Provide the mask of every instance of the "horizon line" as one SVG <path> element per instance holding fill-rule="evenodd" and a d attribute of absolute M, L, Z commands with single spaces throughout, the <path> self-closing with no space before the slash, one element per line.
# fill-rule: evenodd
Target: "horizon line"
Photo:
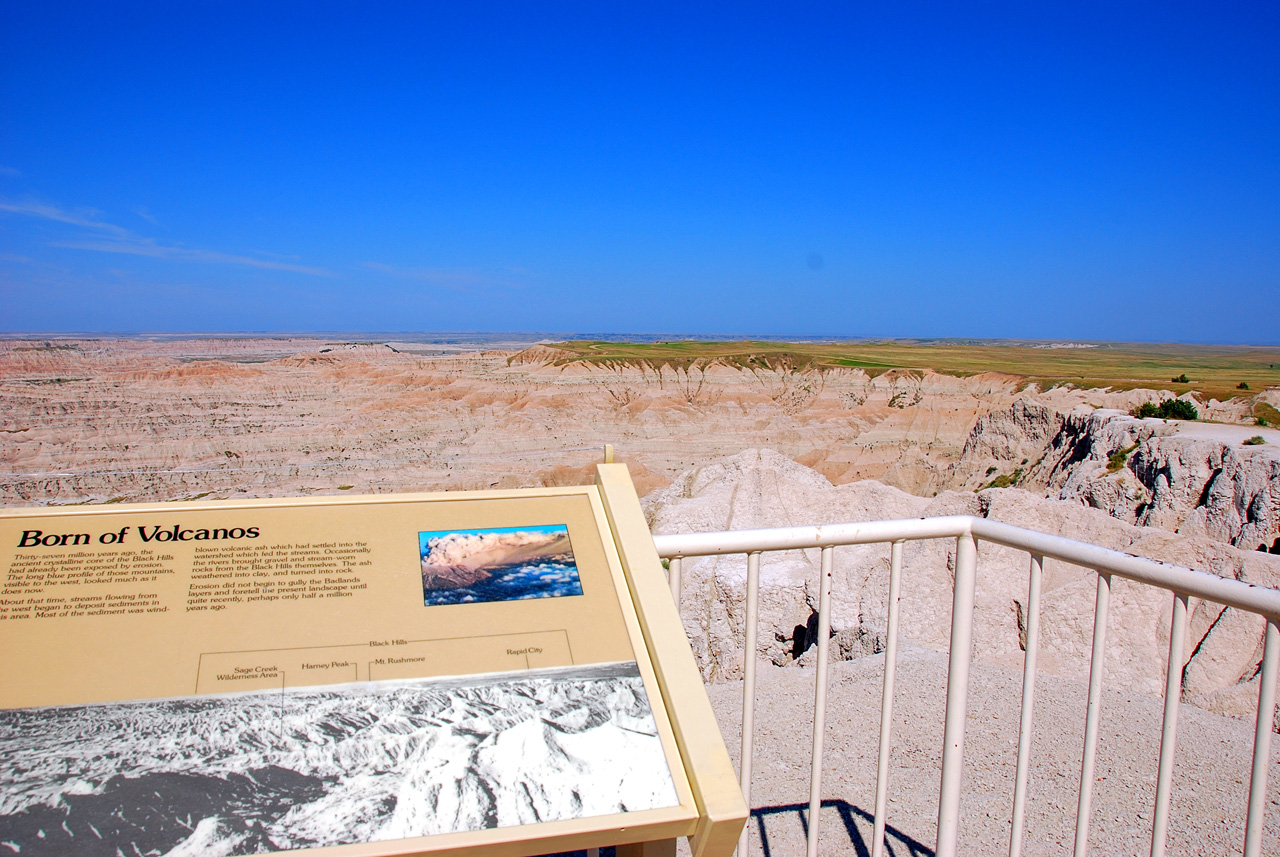
<path fill-rule="evenodd" d="M 738 333 L 728 334 L 675 332 L 522 331 L 459 330 L 455 331 L 387 330 L 309 330 L 139 331 L 0 331 L 0 341 L 17 341 L 39 339 L 79 340 L 85 339 L 134 340 L 258 339 L 269 340 L 307 339 L 358 342 L 402 341 L 426 343 L 497 342 L 526 343 L 531 345 L 589 341 L 646 344 L 675 341 L 690 342 L 853 343 L 872 344 L 883 343 L 958 345 L 970 344 L 1014 347 L 1055 345 L 1060 347 L 1151 346 L 1169 345 L 1238 348 L 1280 348 L 1280 342 L 1228 342 L 1205 340 L 1119 340 L 1076 337 L 893 336 Z"/>

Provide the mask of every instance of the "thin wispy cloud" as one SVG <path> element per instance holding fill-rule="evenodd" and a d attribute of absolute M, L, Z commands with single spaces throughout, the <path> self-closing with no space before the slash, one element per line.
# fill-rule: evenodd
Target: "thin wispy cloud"
<path fill-rule="evenodd" d="M 97 216 L 100 212 L 94 209 L 85 208 L 69 210 L 45 203 L 31 200 L 19 201 L 0 199 L 0 212 L 23 215 L 81 227 L 125 237 L 130 234 L 126 229 L 100 220 Z"/>
<path fill-rule="evenodd" d="M 153 225 L 160 225 L 159 220 L 150 212 L 146 206 L 139 206 L 134 209 L 134 213 L 139 217 Z"/>
<path fill-rule="evenodd" d="M 114 253 L 201 264 L 226 264 L 328 277 L 335 276 L 333 272 L 318 267 L 190 247 L 172 243 L 162 243 L 100 219 L 98 211 L 86 208 L 70 210 L 46 203 L 30 200 L 19 201 L 0 199 L 0 212 L 31 217 L 78 227 L 96 233 L 93 237 L 77 238 L 49 242 L 50 246 L 98 252 Z M 134 211 L 144 219 L 156 222 L 144 207 Z"/>
<path fill-rule="evenodd" d="M 257 257 L 279 260 L 287 262 L 299 262 L 302 258 L 296 254 L 284 254 L 255 249 L 246 251 L 250 254 Z"/>
<path fill-rule="evenodd" d="M 334 276 L 333 272 L 321 268 L 308 266 L 168 244 L 162 244 L 146 238 L 132 238 L 128 240 L 99 240 L 52 242 L 52 246 L 93 251 L 125 254 L 152 258 L 210 264 L 232 264 L 268 270 L 276 270 L 328 277 Z"/>
<path fill-rule="evenodd" d="M 21 171 L 12 167 L 0 165 L 0 175 L 11 177 L 21 177 L 22 175 Z"/>
<path fill-rule="evenodd" d="M 364 268 L 399 278 L 419 281 L 460 292 L 468 292 L 496 287 L 520 287 L 521 283 L 516 278 L 491 274 L 486 272 L 466 269 L 451 269 L 428 267 L 405 267 L 376 262 L 364 262 Z"/>

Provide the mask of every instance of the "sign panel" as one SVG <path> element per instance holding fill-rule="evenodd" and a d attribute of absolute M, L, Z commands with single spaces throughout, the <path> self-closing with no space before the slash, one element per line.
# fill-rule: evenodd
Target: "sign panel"
<path fill-rule="evenodd" d="M 94 507 L 71 510 L 0 510 L 0 843 L 21 855 L 259 853 L 319 847 L 338 855 L 412 854 L 471 847 L 489 853 L 532 853 L 613 841 L 602 834 L 630 831 L 621 841 L 670 838 L 694 832 L 698 811 L 599 494 L 586 487 L 537 491 Z"/>

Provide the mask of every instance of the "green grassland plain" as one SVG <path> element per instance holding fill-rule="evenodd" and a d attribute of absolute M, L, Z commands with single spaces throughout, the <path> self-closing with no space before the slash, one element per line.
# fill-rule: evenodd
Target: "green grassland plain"
<path fill-rule="evenodd" d="M 827 370 L 839 367 L 861 368 L 873 377 L 891 370 L 931 371 L 961 376 L 990 372 L 1015 376 L 1045 388 L 1069 384 L 1081 388 L 1142 389 L 1169 390 L 1179 395 L 1190 392 L 1206 400 L 1251 396 L 1268 388 L 1280 386 L 1280 347 L 1125 343 L 1074 343 L 1067 347 L 1046 343 L 1000 343 L 942 340 L 889 340 L 860 342 L 702 341 L 690 340 L 645 343 L 574 341 L 555 344 L 565 353 L 554 362 L 663 367 L 686 370 L 714 365 L 763 369 Z"/>

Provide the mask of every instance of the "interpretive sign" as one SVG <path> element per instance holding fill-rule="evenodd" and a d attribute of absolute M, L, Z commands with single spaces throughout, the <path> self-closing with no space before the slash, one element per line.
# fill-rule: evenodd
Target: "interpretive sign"
<path fill-rule="evenodd" d="M 621 509 L 632 532 L 639 509 L 622 466 L 605 465 L 598 486 L 524 491 L 0 510 L 0 849 L 26 855 L 261 853 L 325 847 L 327 854 L 398 855 L 457 850 L 516 855 L 692 836 L 697 854 L 720 853 L 731 845 L 746 810 L 719 796 L 728 767 L 690 759 L 679 699 L 691 695 L 688 669 L 650 641 L 653 623 L 669 622 L 639 568 L 662 584 L 655 556 L 631 557 L 615 520 Z M 693 694 L 691 717 L 705 733 L 709 709 Z M 710 792 L 698 777 L 718 780 Z"/>

